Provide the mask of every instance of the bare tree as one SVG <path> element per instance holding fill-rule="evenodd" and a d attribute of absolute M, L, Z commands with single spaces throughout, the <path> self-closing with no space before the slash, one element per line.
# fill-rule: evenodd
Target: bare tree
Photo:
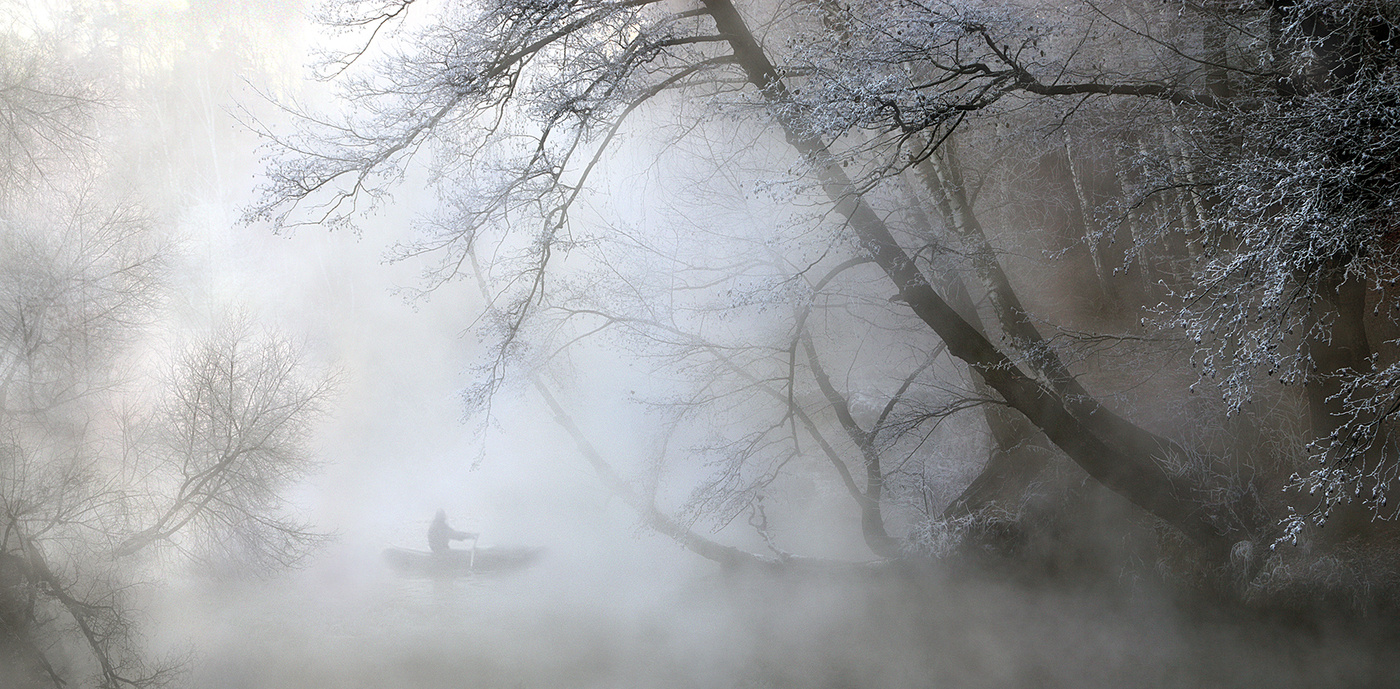
<path fill-rule="evenodd" d="M 399 256 L 435 256 L 428 288 L 452 279 L 479 246 L 496 248 L 487 268 L 499 277 L 490 339 L 498 345 L 475 400 L 489 400 L 509 361 L 520 359 L 580 268 L 569 257 L 637 233 L 623 223 L 600 225 L 580 220 L 580 199 L 600 178 L 636 118 L 682 97 L 710 105 L 682 128 L 701 132 L 719 117 L 741 119 L 767 131 L 715 152 L 723 161 L 742 160 L 745 145 L 774 153 L 764 181 L 742 191 L 772 193 L 784 207 L 821 203 L 825 211 L 775 230 L 730 231 L 777 271 L 730 270 L 727 309 L 762 303 L 802 305 L 801 276 L 856 262 L 879 270 L 882 280 L 839 293 L 853 304 L 847 329 L 898 313 L 907 327 L 889 340 L 940 346 L 967 365 L 986 402 L 1014 411 L 1012 425 L 986 418 L 1006 460 L 1014 448 L 1049 447 L 1188 541 L 1209 565 L 1249 576 L 1263 566 L 1270 542 L 1299 535 L 1302 521 L 1259 499 L 1260 487 L 1277 488 L 1298 465 L 1245 485 L 1250 441 L 1283 421 L 1241 412 L 1243 401 L 1268 395 L 1282 410 L 1303 386 L 1326 468 L 1298 480 L 1325 496 L 1302 509 L 1318 519 L 1361 487 L 1379 507 L 1396 465 L 1385 449 L 1392 415 L 1384 356 L 1367 334 L 1367 304 L 1389 304 L 1394 156 L 1394 8 L 1379 2 L 1238 4 L 865 2 L 737 7 L 726 0 L 703 0 L 683 7 L 661 2 L 521 3 L 334 3 L 326 16 L 333 26 L 362 30 L 362 49 L 335 58 L 326 73 L 340 82 L 347 112 L 307 116 L 290 132 L 265 130 L 277 151 L 264 198 L 247 216 L 280 226 L 351 223 L 363 207 L 380 202 L 426 146 L 446 210 Z M 777 340 L 805 353 L 818 389 L 870 472 L 860 494 L 878 504 L 885 473 L 869 427 L 860 425 L 797 318 Z M 1129 395 L 1144 377 L 1104 375 L 1105 342 L 1179 355 L 1152 394 Z M 1224 401 L 1214 411 L 1231 443 L 1202 437 L 1200 417 L 1174 413 L 1199 387 Z M 624 308 L 601 309 L 600 329 L 656 319 L 654 295 L 636 289 Z M 1148 269 L 1144 257 L 1174 268 L 1160 291 L 1116 288 L 1117 272 Z M 1064 306 L 1086 294 L 1074 266 L 1092 269 L 1095 310 Z M 1016 474 L 994 461 L 972 494 Z M 981 288 L 961 305 L 952 291 L 962 274 Z M 1002 206 L 999 228 L 980 221 L 977 204 Z M 1006 137 L 1023 146 L 1020 159 L 993 151 Z M 910 357 L 895 382 L 913 377 L 923 357 Z M 589 257 L 610 268 L 620 255 L 598 251 Z M 1063 258 L 1058 263 L 1018 257 L 1038 252 Z M 1152 399 L 1169 382 L 1171 405 Z M 801 395 L 789 386 L 784 414 Z M 789 252 L 771 261 L 771 245 Z"/>
<path fill-rule="evenodd" d="M 282 491 L 315 465 L 304 443 L 330 392 L 333 381 L 330 377 L 306 378 L 302 357 L 294 345 L 275 333 L 260 332 L 242 318 L 222 325 L 179 353 L 166 386 L 170 393 L 141 425 L 140 440 L 150 444 L 128 460 L 148 472 L 149 487 L 141 511 L 149 525 L 126 537 L 113 552 L 119 558 L 166 541 L 184 551 L 246 567 L 285 567 L 297 564 L 323 536 L 288 516 Z"/>
<path fill-rule="evenodd" d="M 21 685 L 145 687 L 169 684 L 181 664 L 149 655 L 131 602 L 133 591 L 191 556 L 244 569 L 294 564 L 322 539 L 286 510 L 281 491 L 314 466 L 304 444 L 329 392 L 329 378 L 311 369 L 285 339 L 238 323 L 189 336 L 191 344 L 162 362 L 160 342 L 175 336 L 167 310 L 169 261 L 176 251 L 133 186 L 108 171 L 101 104 L 44 33 L 11 35 L 7 26 L 0 46 L 0 141 L 6 166 L 0 172 L 0 684 Z"/>
<path fill-rule="evenodd" d="M 145 238 L 144 226 L 130 216 L 95 214 L 58 230 L 5 227 L 3 281 L 5 374 L 0 459 L 0 544 L 3 651 L 17 666 L 37 668 L 59 686 L 92 671 L 101 686 L 154 686 L 170 679 L 172 667 L 146 659 L 126 604 L 127 592 L 151 566 L 171 560 L 132 557 L 168 542 L 179 552 L 247 567 L 292 565 L 322 538 L 288 516 L 279 492 L 313 466 L 303 444 L 328 392 L 328 380 L 310 377 L 295 351 L 283 340 L 237 325 L 216 330 L 177 357 L 168 376 L 152 376 L 130 349 L 154 324 L 161 252 Z M 89 650 L 88 660 L 58 660 L 53 652 L 70 632 Z"/>

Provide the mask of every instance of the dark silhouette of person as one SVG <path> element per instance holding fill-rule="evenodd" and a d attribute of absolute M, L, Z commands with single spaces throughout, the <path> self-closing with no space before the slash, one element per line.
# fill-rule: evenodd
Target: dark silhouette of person
<path fill-rule="evenodd" d="M 478 533 L 458 531 L 452 528 L 447 524 L 445 510 L 439 509 L 436 514 L 433 521 L 428 530 L 428 540 L 431 551 L 435 554 L 441 554 L 450 551 L 450 541 L 461 540 L 471 540 L 475 541 L 478 537 Z"/>

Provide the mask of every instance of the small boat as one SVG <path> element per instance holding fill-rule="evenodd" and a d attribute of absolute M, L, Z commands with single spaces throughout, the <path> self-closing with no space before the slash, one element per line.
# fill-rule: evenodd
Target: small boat
<path fill-rule="evenodd" d="M 402 574 L 424 576 L 462 576 L 478 573 L 496 573 L 522 570 L 532 565 L 543 553 L 545 549 L 530 547 L 480 547 L 473 549 L 456 549 L 438 553 L 390 546 L 383 551 L 382 556 L 389 566 Z"/>

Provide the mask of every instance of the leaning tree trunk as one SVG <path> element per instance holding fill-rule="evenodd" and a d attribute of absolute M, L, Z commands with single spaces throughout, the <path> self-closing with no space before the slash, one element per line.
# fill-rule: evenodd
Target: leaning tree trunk
<path fill-rule="evenodd" d="M 1000 404 L 986 404 L 981 407 L 992 442 L 986 464 L 965 489 L 946 506 L 942 516 L 948 519 L 963 519 L 1003 506 L 1012 511 L 1011 504 L 1018 504 L 1047 465 L 1053 452 L 1047 439 L 1022 415 Z M 1039 337 L 1009 285 L 992 248 L 984 235 L 967 198 L 955 160 L 946 160 L 952 169 L 942 174 L 937 173 L 932 160 L 926 160 L 913 171 L 933 207 L 937 210 L 944 227 L 955 233 L 964 253 L 971 257 L 973 270 L 987 294 L 1002 332 L 1016 338 Z M 948 270 L 941 278 L 938 288 L 958 315 L 987 338 L 987 330 L 959 271 Z M 916 225 L 928 241 L 941 243 L 953 238 L 939 237 L 928 217 L 921 197 L 909 188 L 909 201 Z M 969 368 L 973 388 L 979 395 L 991 399 L 997 396 L 975 369 Z M 944 183 L 943 178 L 960 186 L 956 190 Z"/>
<path fill-rule="evenodd" d="M 1174 444 L 1121 419 L 1086 396 L 1082 401 L 1063 397 L 1022 372 L 1016 364 L 952 309 L 931 285 L 876 212 L 863 199 L 822 140 L 792 109 L 779 107 L 773 113 L 790 144 L 805 158 L 836 210 L 847 222 L 864 248 L 894 284 L 902 300 L 943 340 L 950 352 L 970 365 L 1009 404 L 1042 430 L 1048 438 L 1096 480 L 1171 525 L 1220 559 L 1226 558 L 1232 541 L 1247 537 L 1242 525 L 1218 525 L 1196 498 L 1197 486 L 1165 468 L 1169 463 L 1185 461 Z M 703 0 L 703 4 L 729 45 L 747 80 L 774 106 L 789 103 L 787 90 L 770 60 L 729 0 Z"/>

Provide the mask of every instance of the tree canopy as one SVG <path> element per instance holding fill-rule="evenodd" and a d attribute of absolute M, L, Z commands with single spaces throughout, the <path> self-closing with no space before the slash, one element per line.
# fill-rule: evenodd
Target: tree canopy
<path fill-rule="evenodd" d="M 511 370 L 560 365 L 575 348 L 604 339 L 674 382 L 650 400 L 667 440 L 633 500 L 650 514 L 670 481 L 686 485 L 679 524 L 723 526 L 745 515 L 780 561 L 789 558 L 767 516 L 800 476 L 815 475 L 843 490 L 873 554 L 899 558 L 961 539 L 1013 548 L 1041 521 L 1088 519 L 1080 476 L 1127 499 L 1203 579 L 1249 597 L 1289 579 L 1304 541 L 1330 553 L 1360 538 L 1371 557 L 1392 547 L 1385 497 L 1395 476 L 1395 250 L 1397 159 L 1395 4 L 1374 0 L 1270 2 L 835 2 L 733 4 L 728 0 L 389 2 L 329 2 L 321 19 L 346 35 L 319 71 L 340 90 L 336 108 L 307 112 L 290 128 L 264 123 L 272 152 L 264 195 L 247 216 L 285 230 L 302 225 L 352 226 L 408 179 L 427 179 L 440 201 L 396 256 L 430 256 L 424 291 L 463 277 L 479 279 L 492 304 L 477 328 L 495 347 L 467 401 L 484 410 Z M 974 477 L 937 475 L 952 455 L 981 467 Z"/>
<path fill-rule="evenodd" d="M 237 305 L 209 303 L 205 322 L 189 323 L 172 304 L 181 288 L 172 277 L 183 248 L 173 237 L 152 156 L 142 159 L 120 140 L 131 111 L 150 105 L 103 50 L 118 47 L 56 13 L 52 22 L 19 19 L 0 28 L 0 269 L 0 684 L 7 686 L 97 686 L 108 688 L 167 685 L 183 668 L 178 658 L 153 658 L 144 642 L 139 598 L 151 581 L 191 563 L 227 573 L 265 572 L 300 562 L 325 537 L 292 511 L 283 492 L 314 465 L 307 446 L 311 428 L 327 402 L 333 378 L 313 367 L 292 339 L 238 314 Z M 140 162 L 148 185 L 133 180 L 130 170 Z M 24 9 L 4 2 L 0 14 L 22 16 Z"/>

